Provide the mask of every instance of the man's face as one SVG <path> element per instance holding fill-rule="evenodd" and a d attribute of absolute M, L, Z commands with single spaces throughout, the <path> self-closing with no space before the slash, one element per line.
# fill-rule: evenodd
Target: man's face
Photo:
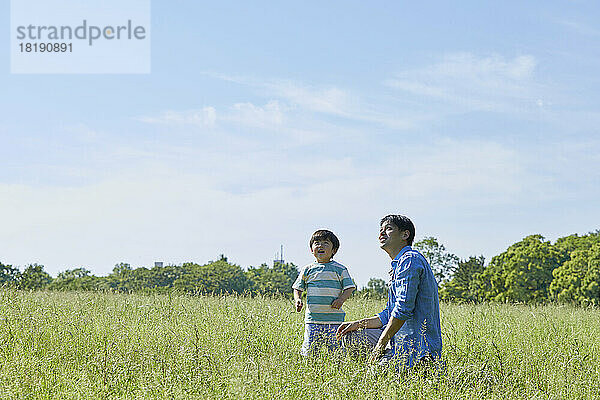
<path fill-rule="evenodd" d="M 405 245 L 410 233 L 408 230 L 401 230 L 394 224 L 390 222 L 384 222 L 381 226 L 379 235 L 380 247 L 385 250 L 387 248 L 402 247 Z"/>
<path fill-rule="evenodd" d="M 319 263 L 325 263 L 329 262 L 334 254 L 332 241 L 328 240 L 318 239 L 313 242 L 311 247 L 311 251 Z"/>

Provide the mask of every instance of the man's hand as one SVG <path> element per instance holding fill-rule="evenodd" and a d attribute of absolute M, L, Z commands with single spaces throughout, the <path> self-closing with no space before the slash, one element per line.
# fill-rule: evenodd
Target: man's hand
<path fill-rule="evenodd" d="M 335 309 L 340 309 L 342 306 L 345 300 L 338 297 L 331 303 L 331 307 Z"/>
<path fill-rule="evenodd" d="M 302 299 L 299 298 L 295 300 L 295 303 L 296 311 L 299 312 L 301 311 L 303 307 L 303 303 Z"/>
<path fill-rule="evenodd" d="M 359 326 L 359 322 L 357 321 L 352 321 L 350 322 L 345 322 L 340 325 L 337 330 L 336 335 L 336 339 L 339 340 L 343 336 L 353 331 L 357 330 Z"/>
<path fill-rule="evenodd" d="M 379 360 L 383 355 L 385 351 L 385 345 L 382 345 L 379 341 L 378 343 L 373 350 L 369 358 L 369 363 L 375 363 L 379 361 Z"/>

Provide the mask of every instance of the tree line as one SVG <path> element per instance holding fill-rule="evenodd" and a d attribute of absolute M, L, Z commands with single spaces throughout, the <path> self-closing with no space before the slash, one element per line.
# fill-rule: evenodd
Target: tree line
<path fill-rule="evenodd" d="M 428 237 L 413 244 L 428 259 L 438 281 L 440 297 L 444 301 L 461 302 L 510 302 L 533 303 L 558 302 L 582 305 L 600 305 L 600 230 L 581 236 L 576 234 L 560 238 L 552 243 L 540 235 L 531 235 L 512 245 L 504 252 L 492 258 L 486 266 L 484 256 L 471 256 L 464 260 L 451 253 L 433 237 Z M 0 263 L 0 285 L 29 290 L 43 289 L 54 290 L 105 290 L 121 292 L 164 292 L 175 290 L 187 293 L 208 294 L 235 293 L 274 295 L 291 295 L 291 286 L 300 271 L 293 263 L 275 263 L 271 266 L 264 264 L 244 270 L 240 266 L 230 263 L 225 256 L 205 264 L 187 263 L 176 265 L 132 268 L 127 264 L 117 264 L 110 275 L 102 277 L 94 276 L 85 267 L 63 271 L 55 279 L 45 272 L 43 265 L 31 264 L 21 271 L 16 267 Z M 387 282 L 379 278 L 373 278 L 356 294 L 371 298 L 385 298 L 387 294 Z"/>
<path fill-rule="evenodd" d="M 548 302 L 571 303 L 581 305 L 600 305 L 600 230 L 580 236 L 575 234 L 557 239 L 554 243 L 546 239 L 541 235 L 531 235 L 512 245 L 506 251 L 494 256 L 487 266 L 483 256 L 473 256 L 461 260 L 448 252 L 431 237 L 429 245 L 424 247 L 424 254 L 433 253 L 432 266 L 435 270 L 444 272 L 438 274 L 440 286 L 440 296 L 443 300 L 463 302 L 479 302 L 483 301 L 500 302 L 543 303 Z"/>
<path fill-rule="evenodd" d="M 129 264 L 121 263 L 117 264 L 108 276 L 95 276 L 85 268 L 70 269 L 60 273 L 54 279 L 44 270 L 44 265 L 34 264 L 29 265 L 21 272 L 16 266 L 0 264 L 0 285 L 26 290 L 101 290 L 131 293 L 129 292 L 163 293 L 175 290 L 187 293 L 202 294 L 261 294 L 270 295 L 287 294 L 291 292 L 291 286 L 298 275 L 298 268 L 292 263 L 283 263 L 275 262 L 271 267 L 264 263 L 258 267 L 251 267 L 244 271 L 240 266 L 230 263 L 223 254 L 217 261 L 210 261 L 206 264 L 188 263 L 177 265 L 132 268 Z"/>
<path fill-rule="evenodd" d="M 555 243 L 548 242 L 542 235 L 531 235 L 512 245 L 504 252 L 492 258 L 487 266 L 483 256 L 471 256 L 465 259 L 461 259 L 449 251 L 433 237 L 428 237 L 413 244 L 428 259 L 439 285 L 440 300 L 455 302 L 482 302 L 543 303 L 549 302 L 568 303 L 580 305 L 600 305 L 600 230 L 581 236 L 575 234 L 557 239 Z M 373 277 L 361 291 L 364 296 L 374 298 L 384 298 L 387 294 L 387 286 L 385 280 Z"/>

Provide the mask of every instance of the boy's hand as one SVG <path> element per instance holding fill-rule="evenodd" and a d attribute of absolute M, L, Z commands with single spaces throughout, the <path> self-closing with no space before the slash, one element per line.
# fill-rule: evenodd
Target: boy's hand
<path fill-rule="evenodd" d="M 336 309 L 340 309 L 342 306 L 345 300 L 338 298 L 337 298 L 331 303 L 331 307 Z"/>
<path fill-rule="evenodd" d="M 303 303 L 302 299 L 296 299 L 295 304 L 297 313 L 301 311 L 303 307 Z"/>

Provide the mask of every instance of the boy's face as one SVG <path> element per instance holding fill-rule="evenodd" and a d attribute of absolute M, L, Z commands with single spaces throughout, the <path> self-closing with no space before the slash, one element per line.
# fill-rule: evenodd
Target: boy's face
<path fill-rule="evenodd" d="M 312 245 L 311 250 L 313 254 L 319 263 L 326 263 L 330 261 L 332 257 L 335 253 L 333 250 L 333 245 L 331 241 L 327 239 L 323 240 L 324 239 L 316 239 Z"/>

